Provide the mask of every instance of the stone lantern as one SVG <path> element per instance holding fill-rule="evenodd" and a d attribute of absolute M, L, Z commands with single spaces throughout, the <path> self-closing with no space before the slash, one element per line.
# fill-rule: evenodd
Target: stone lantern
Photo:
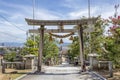
<path fill-rule="evenodd" d="M 25 69 L 34 69 L 35 67 L 35 65 L 37 61 L 37 57 L 35 55 L 29 54 L 24 56 Z"/>
<path fill-rule="evenodd" d="M 98 62 L 97 57 L 100 56 L 96 53 L 90 53 L 92 54 L 88 54 L 90 66 L 91 71 L 92 70 L 98 68 Z"/>

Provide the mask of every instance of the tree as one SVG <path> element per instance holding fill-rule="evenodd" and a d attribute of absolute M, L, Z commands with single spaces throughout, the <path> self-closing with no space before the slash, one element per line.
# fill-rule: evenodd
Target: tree
<path fill-rule="evenodd" d="M 4 59 L 7 61 L 13 62 L 16 56 L 16 52 L 12 52 L 8 53 L 4 55 Z"/>
<path fill-rule="evenodd" d="M 52 61 L 53 60 L 57 60 L 58 58 L 58 50 L 59 52 L 57 44 L 55 40 L 50 41 L 49 39 L 49 35 L 47 33 L 44 37 L 44 50 L 43 51 L 44 55 L 43 53 L 44 60 L 50 60 L 53 62 L 55 61 Z"/>
<path fill-rule="evenodd" d="M 107 50 L 106 54 L 106 58 L 109 60 L 113 61 L 113 62 L 116 67 L 120 67 L 120 63 L 119 65 L 120 61 L 120 16 L 119 16 L 115 18 L 110 17 L 109 22 L 110 25 L 112 25 L 108 31 L 110 33 L 108 35 L 105 39 L 105 44 L 104 45 L 106 50 Z"/>
<path fill-rule="evenodd" d="M 37 43 L 30 39 L 27 39 L 27 43 L 26 41 L 24 49 L 25 53 L 26 54 L 32 54 L 37 56 L 38 54 L 38 47 L 34 47 L 38 44 Z"/>
<path fill-rule="evenodd" d="M 71 59 L 72 60 L 75 58 L 73 57 L 78 57 L 79 53 L 79 47 L 78 36 L 74 37 L 72 44 L 69 46 L 70 48 L 68 51 L 69 54 L 68 55 Z"/>
<path fill-rule="evenodd" d="M 44 36 L 44 45 L 43 54 L 43 58 L 44 60 L 42 61 L 47 61 L 48 59 L 52 60 L 50 59 L 56 59 L 57 61 L 58 53 L 58 49 L 57 44 L 55 40 L 51 41 L 49 41 L 49 36 L 50 35 L 46 34 Z M 22 55 L 23 54 L 33 54 L 37 56 L 38 56 L 39 42 L 40 36 L 39 35 L 35 35 L 35 41 L 33 41 L 33 35 L 30 35 L 30 36 L 27 40 L 24 47 Z"/>
<path fill-rule="evenodd" d="M 87 33 L 83 33 L 83 38 L 84 52 L 84 56 L 87 60 L 87 56 L 89 53 L 96 53 L 102 55 L 103 53 L 103 49 L 102 48 L 104 43 L 103 38 L 104 40 L 104 36 L 103 32 L 104 34 L 105 25 L 107 25 L 106 22 L 104 22 L 102 18 L 99 17 L 97 21 L 94 25 L 94 32 L 89 33 L 91 34 L 91 39 L 89 39 L 89 34 Z M 79 48 L 79 42 L 78 37 L 74 37 L 76 38 L 74 39 L 72 44 L 71 44 L 69 52 L 70 54 L 69 55 L 73 57 L 71 58 L 75 57 L 78 57 L 79 55 L 79 51 L 80 53 Z M 87 24 L 86 26 L 85 24 L 83 28 L 85 29 L 88 28 Z M 89 47 L 91 47 L 91 52 L 90 52 Z"/>
<path fill-rule="evenodd" d="M 19 53 L 21 49 L 20 47 L 13 47 L 5 48 L 5 47 L 1 50 L 3 50 L 4 59 L 7 61 L 8 61 L 12 62 L 16 60 L 15 59 L 17 55 L 21 56 Z"/>
<path fill-rule="evenodd" d="M 94 32 L 91 33 L 90 48 L 91 46 L 91 53 L 96 53 L 100 55 L 101 58 L 104 52 L 103 48 L 104 46 L 103 47 L 105 35 L 104 33 L 105 31 L 105 26 L 107 26 L 108 25 L 106 20 L 105 20 L 101 18 L 99 18 L 95 24 L 94 27 L 95 28 Z"/>

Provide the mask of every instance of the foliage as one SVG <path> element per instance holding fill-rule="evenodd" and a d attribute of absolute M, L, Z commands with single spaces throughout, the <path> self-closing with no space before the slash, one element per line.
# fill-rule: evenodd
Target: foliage
<path fill-rule="evenodd" d="M 90 33 L 85 33 L 84 31 L 83 36 L 84 51 L 84 55 L 87 60 L 87 55 L 90 53 L 96 53 L 102 55 L 103 53 L 102 47 L 104 42 L 103 40 L 104 38 L 104 34 L 103 36 L 105 25 L 108 25 L 102 21 L 104 20 L 102 19 L 100 17 L 94 25 L 94 31 Z M 77 57 L 76 56 L 78 57 L 79 55 L 79 51 L 80 53 L 79 48 L 79 44 L 78 37 L 75 37 L 75 38 L 71 46 L 70 47 L 69 53 L 71 53 L 69 55 L 73 57 Z M 85 25 L 84 29 L 88 28 L 89 27 Z M 91 47 L 91 51 L 90 49 Z"/>
<path fill-rule="evenodd" d="M 26 41 L 24 49 L 23 52 L 24 50 L 25 54 L 33 54 L 37 56 L 38 54 L 38 47 L 34 47 L 38 44 L 37 43 L 30 39 L 27 39 L 27 43 Z"/>
<path fill-rule="evenodd" d="M 104 43 L 105 49 L 109 52 L 105 53 L 107 54 L 106 57 L 108 59 L 112 61 L 113 61 L 113 62 L 116 67 L 120 67 L 120 63 L 119 65 L 120 61 L 120 16 L 116 17 L 118 18 L 114 18 L 110 17 L 109 23 L 112 24 L 112 28 L 111 26 L 110 29 L 107 31 L 109 31 L 109 35 L 105 38 L 105 45 Z"/>
<path fill-rule="evenodd" d="M 13 62 L 15 57 L 16 57 L 16 52 L 12 52 L 8 53 L 4 55 L 4 59 L 7 61 L 9 61 Z"/>
<path fill-rule="evenodd" d="M 44 51 L 43 49 L 44 53 L 43 51 L 44 55 L 43 53 L 44 59 L 48 59 L 55 58 L 56 57 L 57 59 L 58 55 L 58 48 L 55 41 L 53 40 L 54 41 L 49 41 L 49 36 L 46 34 L 44 37 Z"/>
<path fill-rule="evenodd" d="M 107 24 L 108 23 L 104 22 L 104 19 L 100 18 L 99 18 L 95 24 L 94 27 L 95 28 L 94 32 L 91 33 L 90 45 L 91 49 L 91 53 L 96 53 L 100 55 L 104 54 L 103 53 L 103 49 L 102 49 L 104 42 L 104 33 L 105 27 Z"/>
<path fill-rule="evenodd" d="M 16 59 L 16 54 L 21 55 L 19 53 L 21 49 L 22 48 L 16 47 L 11 47 L 7 48 L 1 48 L 0 50 L 2 50 L 1 53 L 2 51 L 4 55 L 4 59 L 7 61 L 14 61 L 15 57 Z"/>
<path fill-rule="evenodd" d="M 68 53 L 68 55 L 71 59 L 72 60 L 75 58 L 73 57 L 78 57 L 79 53 L 79 46 L 78 37 L 76 37 L 78 36 L 74 37 L 72 44 L 68 47 L 70 47 L 70 50 L 68 50 L 69 55 Z"/>
<path fill-rule="evenodd" d="M 49 41 L 49 36 L 50 35 L 46 34 L 44 36 L 44 44 L 43 48 L 44 46 L 43 53 L 43 59 L 46 60 L 53 58 L 57 58 L 58 56 L 58 48 L 54 39 L 54 41 Z M 35 43 L 33 40 L 33 35 L 31 35 L 27 40 L 27 41 L 25 44 L 24 50 L 23 48 L 22 52 L 24 53 L 21 53 L 25 55 L 26 54 L 33 54 L 38 56 L 39 43 L 39 39 L 40 39 L 39 35 L 36 35 L 35 38 Z"/>

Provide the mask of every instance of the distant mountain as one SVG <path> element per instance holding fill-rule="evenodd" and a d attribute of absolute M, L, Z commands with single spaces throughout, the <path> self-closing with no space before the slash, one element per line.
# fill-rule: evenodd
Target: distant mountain
<path fill-rule="evenodd" d="M 12 42 L 2 42 L 1 44 L 0 42 L 0 46 L 11 47 L 21 47 L 25 44 L 24 43 Z"/>
<path fill-rule="evenodd" d="M 11 47 L 20 47 L 24 46 L 24 43 L 14 42 L 2 42 L 1 41 L 0 46 Z M 64 43 L 62 44 L 57 44 L 60 48 L 60 46 L 64 47 L 68 47 L 71 43 Z"/>

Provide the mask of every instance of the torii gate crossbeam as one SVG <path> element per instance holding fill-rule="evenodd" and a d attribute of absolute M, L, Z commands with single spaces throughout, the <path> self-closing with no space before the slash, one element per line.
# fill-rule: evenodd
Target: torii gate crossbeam
<path fill-rule="evenodd" d="M 92 21 L 92 23 L 95 23 L 97 19 L 97 18 L 81 19 L 73 20 L 37 20 L 29 19 L 25 18 L 25 20 L 26 20 L 28 25 L 37 25 L 35 26 L 44 25 L 48 26 L 46 25 L 51 26 L 55 26 L 53 25 L 57 26 L 55 25 L 62 25 L 60 24 L 67 25 L 75 25 L 88 24 L 88 22 Z"/>
<path fill-rule="evenodd" d="M 46 33 L 67 33 L 72 32 L 76 32 L 76 30 L 74 29 L 62 29 L 64 30 L 56 29 L 47 29 L 43 31 Z M 29 29 L 29 33 L 39 33 L 39 30 L 35 29 Z"/>

